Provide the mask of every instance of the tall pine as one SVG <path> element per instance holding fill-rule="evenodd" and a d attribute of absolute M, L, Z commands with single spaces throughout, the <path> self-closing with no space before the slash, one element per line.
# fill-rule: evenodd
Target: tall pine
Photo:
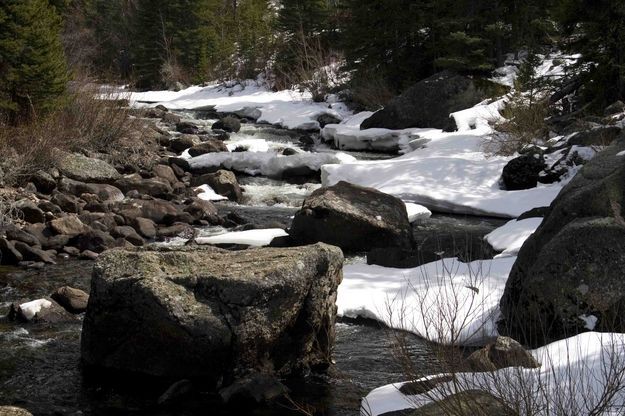
<path fill-rule="evenodd" d="M 0 109 L 7 117 L 10 123 L 15 124 L 46 112 L 53 108 L 64 91 L 68 77 L 64 54 L 60 36 L 61 22 L 55 7 L 50 5 L 48 0 L 3 0 L 0 4 Z"/>
<path fill-rule="evenodd" d="M 574 53 L 581 53 L 579 64 L 584 80 L 583 93 L 586 102 L 591 103 L 598 111 L 618 99 L 625 100 L 625 0 L 564 0 L 559 3 L 557 15 L 569 42 L 566 46 Z"/>

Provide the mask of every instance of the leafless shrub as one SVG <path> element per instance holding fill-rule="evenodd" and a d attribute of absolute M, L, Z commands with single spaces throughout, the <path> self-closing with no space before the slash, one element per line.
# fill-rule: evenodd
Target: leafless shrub
<path fill-rule="evenodd" d="M 350 89 L 352 102 L 366 110 L 376 111 L 384 107 L 395 95 L 386 81 L 380 77 L 372 76 L 364 80 L 354 81 Z"/>
<path fill-rule="evenodd" d="M 542 145 L 549 137 L 549 130 L 546 121 L 545 121 L 549 114 L 549 108 L 548 103 L 544 100 L 533 102 L 526 100 L 522 95 L 517 95 L 506 105 L 502 112 L 503 120 L 495 123 L 494 127 L 495 133 L 486 141 L 484 150 L 488 153 L 498 155 L 511 155 L 529 145 Z"/>
<path fill-rule="evenodd" d="M 456 262 L 442 263 L 434 276 L 428 276 L 423 267 L 423 276 L 412 276 L 402 299 L 395 299 L 388 306 L 389 314 L 395 314 L 394 323 L 400 323 L 404 329 L 413 331 L 418 327 L 428 339 L 445 342 L 431 345 L 442 372 L 437 375 L 428 374 L 411 360 L 406 337 L 395 336 L 395 349 L 398 361 L 404 369 L 406 379 L 418 389 L 405 396 L 416 409 L 428 403 L 437 403 L 441 414 L 453 416 L 485 415 L 479 398 L 472 399 L 472 392 L 486 392 L 506 410 L 505 414 L 558 416 L 563 415 L 604 415 L 622 414 L 625 410 L 625 338 L 620 334 L 585 333 L 579 336 L 588 338 L 578 344 L 570 338 L 532 352 L 542 367 L 537 368 L 509 367 L 495 371 L 471 372 L 465 360 L 466 329 L 479 330 L 474 321 L 476 317 L 482 318 L 485 326 L 497 316 L 475 314 L 489 311 L 491 301 L 479 291 L 488 290 L 485 286 L 489 272 L 480 262 L 459 274 Z M 365 415 L 371 412 L 365 400 L 360 413 Z M 468 295 L 464 289 L 474 289 L 475 295 Z"/>
<path fill-rule="evenodd" d="M 276 74 L 275 85 L 280 89 L 287 89 L 293 86 L 297 86 L 301 89 L 309 92 L 312 96 L 313 101 L 318 102 L 323 102 L 330 90 L 342 82 L 339 76 L 339 72 L 338 68 L 342 59 L 338 52 L 330 50 L 323 45 L 320 39 L 316 38 L 309 39 L 302 32 L 298 35 L 298 41 L 292 52 L 294 56 L 294 62 L 290 65 L 275 68 Z"/>
<path fill-rule="evenodd" d="M 115 153 L 118 149 L 133 150 L 139 147 L 139 139 L 134 139 L 129 143 L 130 139 L 140 129 L 137 123 L 132 120 L 126 107 L 127 103 L 122 96 L 102 95 L 96 86 L 86 82 L 74 84 L 72 91 L 60 107 L 46 116 L 34 119 L 27 123 L 16 126 L 3 125 L 0 131 L 0 167 L 4 173 L 4 180 L 7 185 L 20 185 L 37 171 L 47 169 L 55 165 L 59 151 L 86 151 L 106 153 Z"/>

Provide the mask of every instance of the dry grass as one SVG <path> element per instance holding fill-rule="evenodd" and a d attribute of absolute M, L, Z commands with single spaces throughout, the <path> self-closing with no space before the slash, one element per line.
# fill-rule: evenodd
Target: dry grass
<path fill-rule="evenodd" d="M 4 173 L 3 179 L 6 185 L 23 185 L 32 174 L 39 170 L 49 169 L 55 165 L 58 151 L 92 152 L 108 154 L 111 161 L 139 162 L 144 144 L 143 137 L 144 127 L 132 118 L 126 106 L 127 102 L 121 96 L 100 96 L 96 86 L 86 83 L 76 85 L 63 104 L 56 110 L 44 117 L 36 118 L 28 123 L 16 126 L 1 126 L 0 133 L 0 167 Z"/>

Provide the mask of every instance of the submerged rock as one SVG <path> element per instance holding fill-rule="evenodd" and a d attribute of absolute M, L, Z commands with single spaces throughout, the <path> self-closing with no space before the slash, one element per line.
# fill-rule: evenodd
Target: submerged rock
<path fill-rule="evenodd" d="M 551 205 L 549 212 L 536 232 L 526 240 L 512 269 L 500 304 L 503 318 L 499 328 L 501 334 L 511 336 L 525 344 L 538 345 L 571 336 L 590 329 L 614 332 L 625 332 L 625 317 L 623 313 L 625 298 L 625 224 L 623 207 L 625 203 L 625 165 L 622 153 L 625 148 L 625 141 L 621 138 L 617 144 L 600 153 L 586 165 L 560 193 Z"/>
<path fill-rule="evenodd" d="M 211 130 L 223 130 L 227 132 L 231 132 L 236 133 L 241 129 L 241 124 L 240 120 L 236 118 L 231 116 L 227 116 L 219 120 L 212 125 Z"/>
<path fill-rule="evenodd" d="M 84 322 L 82 337 L 82 360 L 89 366 L 156 376 L 176 378 L 200 377 L 214 383 L 224 379 L 225 384 L 253 370 L 282 376 L 312 369 L 322 369 L 330 365 L 334 336 L 336 290 L 342 278 L 342 254 L 339 249 L 322 244 L 288 249 L 269 248 L 230 252 L 210 247 L 187 247 L 176 249 L 128 250 L 112 250 L 101 255 L 94 268 L 90 302 Z"/>
<path fill-rule="evenodd" d="M 272 401 L 283 396 L 290 391 L 287 387 L 274 377 L 266 374 L 261 374 L 255 373 L 238 380 L 231 385 L 223 389 L 219 392 L 223 401 L 228 404 L 234 404 L 239 406 L 244 405 L 255 405 Z"/>
<path fill-rule="evenodd" d="M 411 248 L 413 244 L 412 232 L 404 203 L 399 199 L 371 188 L 367 188 L 342 181 L 331 187 L 318 189 L 305 199 L 301 209 L 296 213 L 289 233 L 293 240 L 301 244 L 320 241 L 338 246 L 347 250 L 366 250 L 377 247 L 398 247 Z"/>

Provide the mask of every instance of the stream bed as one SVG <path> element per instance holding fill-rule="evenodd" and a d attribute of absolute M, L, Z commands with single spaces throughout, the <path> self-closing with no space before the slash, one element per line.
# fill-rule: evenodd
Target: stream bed
<path fill-rule="evenodd" d="M 133 383 L 119 378 L 84 373 L 80 364 L 80 335 L 83 317 L 78 317 L 75 322 L 51 325 L 10 323 L 0 318 L 0 404 L 10 404 L 26 408 L 36 415 L 224 415 L 240 414 L 231 408 L 221 407 L 217 398 L 199 388 L 187 398 L 170 407 L 157 405 L 158 396 L 169 386 Z M 292 403 L 246 411 L 247 415 L 297 415 L 308 409 L 314 415 L 357 415 L 362 397 L 375 387 L 405 379 L 393 346 L 393 339 L 398 332 L 384 328 L 373 322 L 340 321 L 336 326 L 335 366 L 324 376 L 310 376 L 284 382 L 291 390 Z M 287 227 L 304 198 L 321 185 L 316 181 L 294 184 L 268 178 L 239 175 L 238 179 L 246 192 L 242 205 L 226 202 L 215 203 L 221 215 L 234 213 L 257 228 Z M 31 300 L 50 295 L 56 288 L 66 285 L 89 291 L 92 262 L 70 260 L 39 270 L 0 268 L 0 316 L 5 316 L 12 302 Z M 233 134 L 227 145 L 274 152 L 286 147 L 296 148 L 300 151 L 333 151 L 325 145 L 311 145 L 309 140 L 302 140 L 299 132 L 282 131 L 265 126 L 244 125 L 241 133 Z M 451 235 L 476 235 L 478 239 L 505 222 L 497 219 L 436 215 L 412 226 L 417 239 Z M 436 358 L 427 342 L 413 335 L 401 334 L 407 337 L 411 358 L 424 373 L 437 371 Z M 351 154 L 359 159 L 379 159 L 391 157 L 383 154 L 355 152 Z M 346 262 L 365 263 L 364 253 L 347 256 Z M 437 243 L 445 246 L 459 240 L 447 237 L 438 239 Z M 227 231 L 216 227 L 203 232 L 211 234 Z"/>

